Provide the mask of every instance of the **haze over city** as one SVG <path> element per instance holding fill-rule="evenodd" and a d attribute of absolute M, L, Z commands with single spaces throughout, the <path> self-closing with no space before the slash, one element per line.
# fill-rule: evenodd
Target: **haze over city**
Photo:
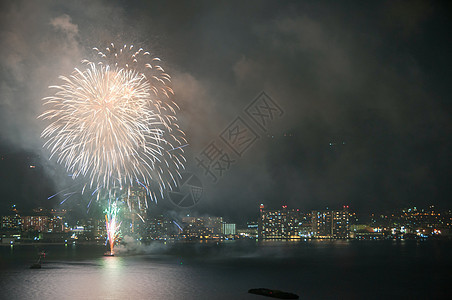
<path fill-rule="evenodd" d="M 41 99 L 50 95 L 49 85 L 56 84 L 58 75 L 69 74 L 96 47 L 106 47 L 111 42 L 143 45 L 163 60 L 166 70 L 171 74 L 176 103 L 181 107 L 178 118 L 190 144 L 186 147 L 187 171 L 198 174 L 204 187 L 204 195 L 194 210 L 201 214 L 226 215 L 238 220 L 256 214 L 256 206 L 262 202 L 277 207 L 283 204 L 304 209 L 349 206 L 368 211 L 415 205 L 431 205 L 447 206 L 449 202 L 451 169 L 450 150 L 451 123 L 448 84 L 450 77 L 447 67 L 450 63 L 450 11 L 445 3 L 412 2 L 356 3 L 330 4 L 311 2 L 251 2 L 230 4 L 202 2 L 170 5 L 115 1 L 90 3 L 74 2 L 2 2 L 1 23 L 2 56 L 0 130 L 2 212 L 13 202 L 31 208 L 37 206 L 58 206 L 58 199 L 46 200 L 49 196 L 71 185 L 71 180 L 63 180 L 65 172 L 42 148 L 41 132 L 45 124 L 36 118 L 43 110 Z M 257 132 L 259 138 L 214 185 L 196 164 L 195 158 L 263 91 L 279 105 L 284 113 L 266 128 Z M 171 203 L 163 200 L 159 203 L 167 209 L 172 209 Z M 36 169 L 29 170 L 29 164 L 36 165 Z M 73 203 L 87 199 L 72 199 Z"/>
<path fill-rule="evenodd" d="M 0 289 L 4 297 L 26 299 L 254 299 L 268 297 L 292 299 L 447 298 L 450 280 L 452 221 L 451 185 L 452 171 L 452 107 L 450 102 L 452 14 L 450 2 L 410 1 L 141 1 L 137 0 L 87 1 L 18 1 L 0 1 Z"/>

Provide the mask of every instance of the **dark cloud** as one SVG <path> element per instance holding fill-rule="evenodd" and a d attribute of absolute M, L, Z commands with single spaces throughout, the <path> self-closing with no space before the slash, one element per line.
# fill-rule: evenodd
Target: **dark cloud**
<path fill-rule="evenodd" d="M 68 74 L 93 47 L 106 45 L 110 42 L 142 44 L 162 59 L 172 77 L 177 102 L 181 108 L 179 118 L 191 144 L 187 149 L 188 169 L 201 177 L 206 188 L 203 200 L 192 212 L 229 216 L 238 221 L 256 215 L 256 206 L 262 202 L 274 207 L 284 204 L 305 209 L 340 206 L 346 204 L 365 210 L 434 203 L 449 206 L 451 167 L 450 157 L 452 125 L 449 90 L 450 76 L 447 67 L 450 62 L 450 10 L 446 5 L 421 1 L 408 4 L 402 1 L 390 1 L 383 3 L 273 2 L 170 3 L 166 2 L 112 1 L 59 3 L 51 1 L 38 3 L 16 1 L 2 4 L 0 38 L 2 45 L 0 52 L 1 73 L 0 132 L 2 147 L 41 153 L 39 134 L 43 126 L 35 117 L 42 111 L 40 99 L 48 94 L 47 86 L 56 82 L 58 74 Z M 264 89 L 284 110 L 284 115 L 264 131 L 259 131 L 260 139 L 213 185 L 196 165 L 194 158 L 237 116 L 244 115 L 243 109 Z M 174 209 L 168 202 L 162 201 L 159 205 Z M 47 169 L 56 170 L 53 164 Z"/>

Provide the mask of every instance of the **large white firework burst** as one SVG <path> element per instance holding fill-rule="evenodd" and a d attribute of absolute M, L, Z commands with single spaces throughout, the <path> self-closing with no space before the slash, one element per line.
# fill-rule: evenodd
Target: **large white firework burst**
<path fill-rule="evenodd" d="M 170 77 L 158 63 L 160 59 L 151 57 L 150 53 L 139 49 L 135 51 L 131 45 L 116 49 L 112 43 L 105 53 L 93 48 L 98 53 L 97 62 L 84 60 L 85 70 L 76 69 L 69 77 L 59 76 L 63 83 L 58 86 L 50 86 L 57 91 L 53 96 L 44 98 L 47 110 L 39 117 L 50 122 L 41 135 L 46 140 L 45 147 L 50 149 L 52 156 L 56 156 L 58 162 L 64 165 L 74 178 L 82 175 L 89 179 L 90 188 L 105 188 L 131 186 L 139 184 L 147 186 L 153 182 L 157 184 L 162 195 L 165 188 L 171 189 L 176 183 L 175 177 L 180 176 L 179 172 L 184 166 L 183 148 L 187 143 L 177 123 L 176 112 L 179 108 L 172 100 L 173 91 L 168 85 Z M 156 197 L 149 189 L 150 197 Z"/>

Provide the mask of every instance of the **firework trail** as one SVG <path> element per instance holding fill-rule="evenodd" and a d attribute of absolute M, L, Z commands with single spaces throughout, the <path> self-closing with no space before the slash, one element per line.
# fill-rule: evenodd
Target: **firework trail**
<path fill-rule="evenodd" d="M 108 209 L 105 211 L 106 215 L 105 214 L 106 224 L 107 238 L 106 243 L 108 243 L 110 247 L 110 255 L 114 255 L 114 245 L 117 240 L 119 236 L 119 229 L 121 224 L 117 219 L 118 210 L 117 201 L 109 203 Z"/>
<path fill-rule="evenodd" d="M 180 175 L 179 170 L 184 168 L 185 159 L 183 155 L 187 142 L 177 123 L 176 112 L 179 108 L 171 99 L 174 91 L 169 87 L 170 77 L 159 64 L 160 59 L 152 57 L 149 52 L 126 45 L 117 49 L 113 44 L 104 51 L 94 48 L 97 54 L 96 62 L 87 60 L 82 61 L 85 67 L 84 71 L 76 68 L 70 76 L 59 76 L 63 83 L 58 86 L 50 86 L 56 91 L 53 96 L 44 98 L 46 111 L 38 117 L 51 123 L 40 134 L 46 141 L 44 146 L 57 158 L 57 162 L 64 165 L 74 178 L 82 176 L 88 179 L 88 186 L 96 190 L 101 189 L 107 193 L 109 188 L 144 185 L 152 200 L 156 200 L 156 196 L 148 186 L 155 182 L 162 197 L 164 189 L 172 189 L 176 184 L 176 177 Z"/>

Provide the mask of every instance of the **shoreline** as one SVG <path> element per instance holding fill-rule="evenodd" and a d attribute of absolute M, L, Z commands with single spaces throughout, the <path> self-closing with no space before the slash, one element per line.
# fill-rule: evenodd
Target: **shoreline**
<path fill-rule="evenodd" d="M 410 239 L 394 238 L 366 239 L 353 239 L 347 238 L 337 239 L 316 238 L 287 240 L 283 239 L 269 239 L 260 241 L 256 240 L 246 240 L 242 239 L 232 240 L 197 240 L 193 241 L 179 240 L 164 241 L 158 240 L 147 241 L 145 242 L 141 241 L 140 244 L 144 245 L 148 245 L 157 243 L 164 244 L 205 244 L 232 243 L 244 241 L 250 242 L 254 242 L 258 244 L 270 244 L 274 243 L 291 244 L 317 242 L 332 242 L 336 241 L 349 242 L 371 242 L 394 241 L 416 241 L 420 242 L 435 241 L 448 241 L 452 240 L 452 237 L 438 237 L 434 238 Z M 74 241 L 67 242 L 61 241 L 63 242 L 28 242 L 0 243 L 0 247 L 23 246 L 34 246 L 39 247 L 39 246 L 62 245 L 80 245 L 101 246 L 105 246 L 104 242 Z"/>

